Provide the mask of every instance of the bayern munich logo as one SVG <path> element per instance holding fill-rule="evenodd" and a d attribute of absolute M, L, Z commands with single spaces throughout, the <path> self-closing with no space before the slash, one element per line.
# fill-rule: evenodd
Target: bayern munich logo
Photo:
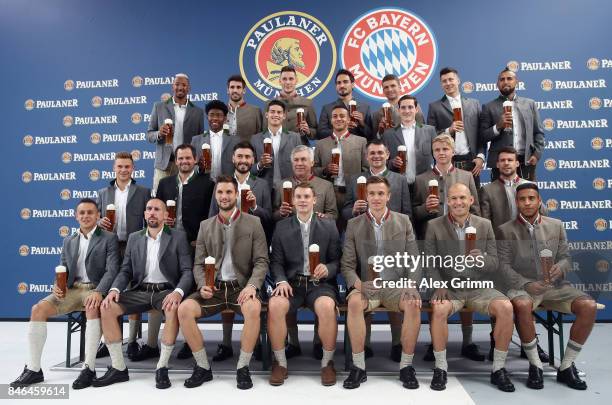
<path fill-rule="evenodd" d="M 437 45 L 432 31 L 422 18 L 411 12 L 398 8 L 381 8 L 370 11 L 356 19 L 346 31 L 342 42 L 340 59 L 342 66 L 351 71 L 355 77 L 355 88 L 366 97 L 382 101 L 386 99 L 383 93 L 381 80 L 385 75 L 393 74 L 398 77 L 404 93 L 415 94 L 422 90 L 432 76 L 437 62 Z"/>
<path fill-rule="evenodd" d="M 314 97 L 322 91 L 333 76 L 336 63 L 336 46 L 333 38 L 327 27 L 314 17 L 305 13 L 296 11 L 283 11 L 266 16 L 253 25 L 245 37 L 240 49 L 239 60 L 240 71 L 250 91 L 263 101 L 277 97 L 281 89 L 279 78 L 281 69 L 286 66 L 294 67 L 297 74 L 296 92 L 299 96 L 310 98 Z"/>

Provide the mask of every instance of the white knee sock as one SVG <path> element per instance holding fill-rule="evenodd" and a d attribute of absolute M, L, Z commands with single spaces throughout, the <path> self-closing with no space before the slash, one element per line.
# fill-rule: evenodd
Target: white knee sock
<path fill-rule="evenodd" d="M 563 359 L 558 370 L 562 371 L 570 367 L 577 357 L 581 350 L 582 345 L 570 339 L 567 344 L 566 350 L 565 350 Z"/>
<path fill-rule="evenodd" d="M 122 347 L 122 343 L 120 340 L 119 342 L 109 343 L 107 341 L 107 347 L 109 351 L 111 359 L 112 367 L 120 371 L 126 370 L 126 367 L 123 356 Z"/>
<path fill-rule="evenodd" d="M 30 321 L 29 324 L 29 329 L 28 336 L 30 351 L 30 360 L 27 365 L 27 369 L 37 372 L 41 370 L 41 358 L 43 349 L 47 335 L 47 326 L 46 322 Z"/>
<path fill-rule="evenodd" d="M 438 368 L 443 370 L 446 371 L 448 370 L 448 366 L 446 356 L 446 350 L 445 350 L 437 352 L 435 351 L 433 352 L 435 359 L 435 368 Z"/>
<path fill-rule="evenodd" d="M 537 339 L 534 338 L 531 342 L 527 343 L 522 343 L 522 347 L 528 359 L 530 364 L 535 366 L 540 369 L 544 368 L 543 367 L 537 349 Z"/>
<path fill-rule="evenodd" d="M 492 371 L 495 372 L 504 367 L 505 365 L 506 357 L 508 352 L 506 351 L 502 351 L 495 349 L 494 350 Z"/>
<path fill-rule="evenodd" d="M 239 361 L 238 359 L 237 369 L 239 369 L 245 366 L 247 366 L 248 368 L 253 352 L 249 353 L 245 352 L 241 349 L 240 352 Z"/>
<path fill-rule="evenodd" d="M 281 367 L 283 367 L 287 368 L 287 361 L 284 348 L 280 349 L 282 350 L 274 350 L 273 353 L 276 360 Z"/>
<path fill-rule="evenodd" d="M 83 368 L 88 368 L 92 371 L 96 370 L 95 369 L 95 365 L 97 349 L 101 336 L 101 323 L 99 318 L 95 319 L 88 319 L 86 322 L 85 345 L 85 356 Z"/>
<path fill-rule="evenodd" d="M 161 350 L 160 357 L 157 364 L 156 369 L 159 369 L 163 367 L 168 367 L 168 362 L 174 347 L 174 344 L 170 345 L 166 345 L 162 342 L 161 346 Z"/>
<path fill-rule="evenodd" d="M 136 341 L 137 339 L 138 325 L 140 324 L 140 320 L 137 320 L 129 319 L 129 326 L 128 343 L 132 343 Z"/>
<path fill-rule="evenodd" d="M 208 361 L 206 352 L 204 348 L 199 351 L 195 352 L 192 353 L 197 365 L 202 368 L 209 370 L 210 366 Z"/>
<path fill-rule="evenodd" d="M 400 366 L 400 370 L 408 366 L 412 366 L 412 365 L 414 354 L 407 354 L 402 351 L 401 355 Z"/>
<path fill-rule="evenodd" d="M 323 350 L 323 356 L 321 362 L 321 368 L 325 367 L 328 365 L 329 361 L 333 361 L 335 350 L 328 351 L 324 349 Z"/>
<path fill-rule="evenodd" d="M 365 352 L 363 351 L 359 353 L 352 353 L 352 358 L 354 366 L 361 369 L 361 370 L 365 370 L 366 369 L 365 362 Z"/>

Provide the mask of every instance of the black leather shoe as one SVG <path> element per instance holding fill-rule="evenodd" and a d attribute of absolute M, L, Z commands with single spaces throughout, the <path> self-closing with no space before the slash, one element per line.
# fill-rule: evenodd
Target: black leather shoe
<path fill-rule="evenodd" d="M 184 385 L 187 388 L 192 388 L 197 387 L 201 385 L 205 382 L 212 381 L 213 377 L 211 369 L 205 369 L 196 365 L 194 365 L 192 376 L 185 380 Z"/>
<path fill-rule="evenodd" d="M 397 344 L 399 345 L 393 345 L 391 348 L 390 355 L 390 359 L 395 362 L 400 362 L 401 360 L 402 347 L 401 344 Z"/>
<path fill-rule="evenodd" d="M 156 384 L 156 388 L 161 389 L 166 389 L 168 388 L 172 385 L 168 376 L 168 368 L 166 367 L 162 367 L 156 370 L 156 378 L 155 376 Z"/>
<path fill-rule="evenodd" d="M 297 356 L 301 356 L 302 354 L 301 347 L 290 344 L 288 344 L 285 349 L 285 351 L 286 359 L 290 359 Z"/>
<path fill-rule="evenodd" d="M 97 349 L 96 358 L 102 358 L 107 357 L 109 356 L 109 352 L 107 346 L 102 342 L 101 341 Z"/>
<path fill-rule="evenodd" d="M 493 332 L 490 332 L 490 346 L 488 355 L 488 359 L 489 361 L 493 361 L 494 355 L 495 341 L 493 336 Z"/>
<path fill-rule="evenodd" d="M 434 368 L 434 370 L 433 377 L 430 386 L 431 390 L 442 391 L 446 389 L 447 379 L 447 373 L 446 371 L 439 368 Z"/>
<path fill-rule="evenodd" d="M 21 375 L 14 381 L 10 383 L 10 387 L 16 388 L 21 387 L 26 387 L 30 385 L 35 383 L 39 383 L 44 381 L 44 377 L 42 369 L 37 372 L 30 370 L 25 366 L 23 371 Z"/>
<path fill-rule="evenodd" d="M 431 343 L 428 347 L 426 352 L 423 358 L 424 361 L 431 362 L 435 360 L 435 357 L 433 351 L 433 346 Z"/>
<path fill-rule="evenodd" d="M 363 383 L 367 381 L 367 375 L 366 370 L 363 370 L 353 365 L 350 367 L 350 371 L 348 377 L 344 381 L 342 386 L 346 389 L 355 389 L 359 387 Z"/>
<path fill-rule="evenodd" d="M 470 344 L 461 348 L 461 355 L 473 361 L 477 361 L 481 362 L 485 360 L 485 356 L 480 353 L 477 345 L 473 343 Z"/>
<path fill-rule="evenodd" d="M 416 377 L 415 369 L 411 366 L 407 366 L 400 370 L 400 379 L 403 383 L 403 387 L 409 389 L 418 389 L 419 385 L 418 381 Z"/>
<path fill-rule="evenodd" d="M 91 386 L 93 381 L 96 377 L 95 371 L 90 370 L 87 366 L 83 369 L 82 369 L 79 375 L 72 385 L 72 388 L 76 390 L 83 389 Z"/>
<path fill-rule="evenodd" d="M 132 342 L 128 343 L 126 353 L 129 360 L 133 361 L 136 356 L 137 356 L 139 351 L 140 351 L 140 346 L 137 341 Z"/>
<path fill-rule="evenodd" d="M 219 344 L 217 350 L 217 351 L 212 360 L 215 362 L 219 362 L 233 357 L 233 351 L 232 347 L 226 346 L 222 344 Z"/>
<path fill-rule="evenodd" d="M 494 372 L 491 373 L 491 384 L 496 385 L 501 391 L 508 392 L 514 392 L 515 388 L 513 384 L 510 380 L 506 368 L 502 368 Z"/>
<path fill-rule="evenodd" d="M 147 359 L 159 357 L 160 355 L 160 351 L 159 347 L 152 348 L 146 344 L 142 346 L 141 346 L 139 351 L 138 352 L 131 360 L 135 362 L 142 361 Z"/>
<path fill-rule="evenodd" d="M 313 346 L 313 357 L 318 360 L 321 360 L 323 357 L 323 351 L 322 344 L 320 343 L 315 343 Z"/>
<path fill-rule="evenodd" d="M 365 354 L 365 359 L 368 359 L 374 356 L 374 353 L 371 347 L 369 346 L 365 346 L 364 350 Z"/>
<path fill-rule="evenodd" d="M 249 389 L 253 387 L 253 385 L 248 366 L 245 366 L 237 370 L 237 377 L 236 375 L 237 383 L 237 388 L 243 390 Z"/>
<path fill-rule="evenodd" d="M 92 382 L 92 387 L 102 387 L 114 384 L 116 383 L 128 381 L 129 379 L 128 369 L 127 368 L 122 371 L 116 369 L 110 366 L 109 365 L 107 372 L 100 378 L 95 378 Z"/>
<path fill-rule="evenodd" d="M 185 342 L 182 347 L 177 354 L 177 359 L 189 359 L 191 356 L 192 358 L 192 352 L 188 344 Z"/>
<path fill-rule="evenodd" d="M 587 386 L 586 382 L 580 379 L 579 374 L 573 362 L 572 365 L 566 369 L 562 371 L 559 370 L 557 373 L 557 381 L 565 384 L 569 387 L 576 390 L 586 390 Z"/>
<path fill-rule="evenodd" d="M 528 375 L 528 379 L 526 384 L 528 388 L 535 389 L 543 389 L 543 370 L 539 368 L 534 365 L 530 364 L 529 369 Z"/>

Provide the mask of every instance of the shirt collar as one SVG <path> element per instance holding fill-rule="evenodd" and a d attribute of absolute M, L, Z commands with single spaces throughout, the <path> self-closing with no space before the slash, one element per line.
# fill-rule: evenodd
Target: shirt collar
<path fill-rule="evenodd" d="M 386 206 L 383 216 L 382 216 L 380 224 L 379 225 L 376 219 L 372 214 L 369 208 L 366 212 L 367 218 L 371 221 L 373 225 L 378 226 L 382 226 L 390 216 L 390 212 L 388 208 Z"/>
<path fill-rule="evenodd" d="M 196 166 L 187 178 L 185 182 L 181 182 L 180 176 L 181 175 L 177 174 L 177 183 L 180 184 L 184 185 L 189 183 L 193 178 L 196 172 Z"/>
<path fill-rule="evenodd" d="M 188 99 L 184 105 L 178 104 L 175 100 L 173 95 L 172 97 L 172 102 L 174 106 L 178 106 L 180 108 L 187 108 L 187 106 L 189 102 L 189 100 Z"/>
<path fill-rule="evenodd" d="M 246 177 L 244 181 L 244 182 L 241 183 L 238 178 L 236 174 L 236 172 L 234 172 L 234 177 L 239 185 L 243 186 L 243 185 L 247 184 L 249 179 L 251 178 L 251 174 L 249 173 Z"/>
<path fill-rule="evenodd" d="M 80 237 L 84 237 L 85 239 L 90 240 L 95 231 L 96 231 L 97 227 L 98 226 L 94 226 L 92 230 L 86 234 L 83 234 L 82 230 L 79 227 L 79 235 Z"/>
<path fill-rule="evenodd" d="M 460 102 L 461 100 L 461 94 L 459 94 L 455 97 L 453 97 L 449 95 L 446 95 L 447 99 L 448 99 L 449 103 L 456 102 Z"/>
<path fill-rule="evenodd" d="M 533 224 L 531 224 L 520 212 L 517 216 L 517 221 L 525 225 L 529 228 L 530 227 L 532 228 L 541 223 L 542 219 L 540 214 L 538 213 L 535 219 Z"/>
<path fill-rule="evenodd" d="M 293 183 L 298 184 L 302 182 L 303 181 L 299 180 L 294 174 L 293 179 Z M 311 182 L 314 178 L 315 176 L 312 174 L 310 174 L 310 175 L 306 181 L 309 182 Z"/>
<path fill-rule="evenodd" d="M 146 236 L 148 240 L 154 241 L 156 242 L 161 240 L 161 237 L 163 233 L 163 229 L 158 233 L 156 238 L 154 238 L 150 235 L 148 226 L 146 229 Z"/>
<path fill-rule="evenodd" d="M 221 130 L 219 132 L 215 132 L 209 129 L 209 133 L 211 134 L 211 138 L 213 135 L 220 137 L 223 136 L 224 131 L 222 127 Z"/>
<path fill-rule="evenodd" d="M 235 207 L 227 222 L 225 220 L 220 213 L 217 216 L 217 220 L 221 223 L 225 225 L 231 225 L 236 222 L 236 221 L 240 215 L 240 210 L 239 210 Z"/>
<path fill-rule="evenodd" d="M 449 211 L 447 215 L 447 217 L 452 226 L 464 229 L 471 225 L 470 224 L 471 215 L 469 212 L 462 228 L 459 223 L 457 223 L 455 219 Z"/>
<path fill-rule="evenodd" d="M 386 177 L 388 173 L 388 169 L 389 168 L 385 167 L 382 172 L 381 172 L 377 174 L 374 173 L 370 167 L 369 171 L 372 176 L 377 176 Z"/>
<path fill-rule="evenodd" d="M 437 165 L 434 165 L 433 170 L 432 168 L 433 173 L 437 176 L 443 176 L 444 174 L 438 169 Z M 455 168 L 454 165 L 451 164 L 449 168 L 445 174 L 448 174 L 454 172 Z"/>
<path fill-rule="evenodd" d="M 308 227 L 311 224 L 314 213 L 311 213 L 311 214 L 306 222 L 302 221 L 296 213 L 296 217 L 298 221 L 299 224 L 304 225 Z"/>
<path fill-rule="evenodd" d="M 227 105 L 229 112 L 235 113 L 237 110 L 247 104 L 245 100 L 242 100 L 238 105 L 236 108 L 233 108 L 231 104 L 231 103 L 228 102 Z"/>
<path fill-rule="evenodd" d="M 508 186 L 512 185 L 513 186 L 517 186 L 521 179 L 517 174 L 513 179 L 509 181 L 501 178 L 501 175 L 498 179 L 504 186 Z"/>
<path fill-rule="evenodd" d="M 273 131 L 269 128 L 268 127 L 268 132 L 273 136 L 280 136 L 282 133 L 282 127 L 280 127 L 276 133 L 272 132 Z"/>
<path fill-rule="evenodd" d="M 128 191 L 131 184 L 132 184 L 132 180 L 130 179 L 127 184 L 126 183 L 125 190 L 123 191 Z M 114 185 L 115 189 L 121 191 L 118 186 L 116 181 L 115 180 Z"/>
<path fill-rule="evenodd" d="M 404 129 L 410 129 L 414 130 L 416 126 L 416 121 L 413 122 L 407 126 L 403 123 L 401 123 L 401 128 Z"/>
<path fill-rule="evenodd" d="M 339 136 L 334 132 L 333 131 L 332 135 L 336 143 L 338 143 L 339 140 L 343 140 L 349 137 L 350 133 L 347 129 L 343 134 Z"/>

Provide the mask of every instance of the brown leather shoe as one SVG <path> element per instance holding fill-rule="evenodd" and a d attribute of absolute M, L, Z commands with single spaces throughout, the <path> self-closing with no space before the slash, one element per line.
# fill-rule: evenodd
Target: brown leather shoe
<path fill-rule="evenodd" d="M 336 371 L 334 367 L 334 363 L 331 359 L 326 366 L 322 368 L 321 369 L 321 382 L 323 386 L 331 386 L 336 384 Z"/>
<path fill-rule="evenodd" d="M 269 383 L 274 386 L 279 386 L 283 384 L 285 379 L 288 377 L 288 372 L 287 368 L 280 366 L 276 361 L 272 364 L 271 373 L 269 379 Z"/>

